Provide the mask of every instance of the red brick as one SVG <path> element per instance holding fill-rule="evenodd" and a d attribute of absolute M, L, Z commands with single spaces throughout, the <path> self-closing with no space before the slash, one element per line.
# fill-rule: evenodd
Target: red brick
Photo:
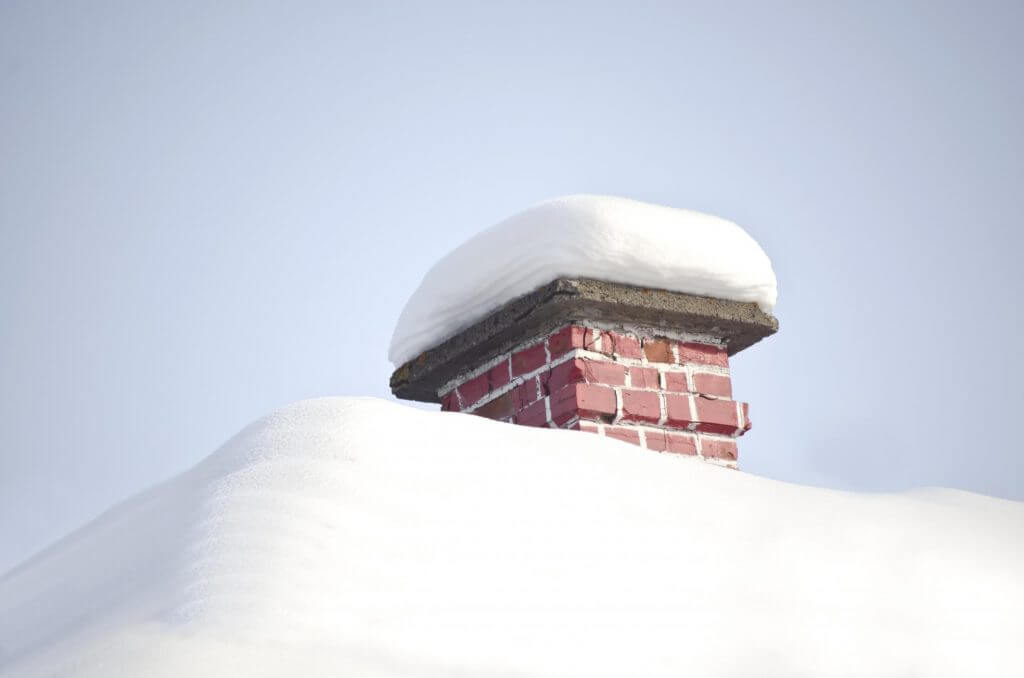
<path fill-rule="evenodd" d="M 643 351 L 648 361 L 663 363 L 674 363 L 674 358 L 671 347 L 671 343 L 665 339 L 645 338 L 643 344 Z"/>
<path fill-rule="evenodd" d="M 620 364 L 610 362 L 587 360 L 583 360 L 583 366 L 584 380 L 590 383 L 595 383 L 607 385 L 620 386 L 625 384 L 626 367 Z"/>
<path fill-rule="evenodd" d="M 661 419 L 661 403 L 659 393 L 629 389 L 622 389 L 622 396 L 623 418 L 629 421 L 656 423 Z"/>
<path fill-rule="evenodd" d="M 441 407 L 442 411 L 458 411 L 460 410 L 455 390 L 452 390 L 441 398 Z"/>
<path fill-rule="evenodd" d="M 646 448 L 655 451 L 665 451 L 667 447 L 666 435 L 664 431 L 658 430 L 645 430 L 645 438 Z"/>
<path fill-rule="evenodd" d="M 593 433 L 598 434 L 600 433 L 600 428 L 595 424 L 588 422 L 582 421 L 578 421 L 575 426 L 580 431 Z"/>
<path fill-rule="evenodd" d="M 638 430 L 631 428 L 610 426 L 605 428 L 605 436 L 631 443 L 637 445 L 641 444 L 640 443 Z"/>
<path fill-rule="evenodd" d="M 658 370 L 654 368 L 642 367 L 629 367 L 630 381 L 632 388 L 655 389 L 660 389 L 660 380 Z"/>
<path fill-rule="evenodd" d="M 693 363 L 719 366 L 724 367 L 728 367 L 728 358 L 726 350 L 720 347 L 707 344 L 693 343 L 685 343 L 679 345 L 678 349 L 679 353 L 679 362 L 682 364 Z"/>
<path fill-rule="evenodd" d="M 558 391 L 567 384 L 583 381 L 612 386 L 621 386 L 625 384 L 626 367 L 617 363 L 575 358 L 555 366 L 550 372 L 541 375 L 541 381 L 546 393 L 552 393 Z"/>
<path fill-rule="evenodd" d="M 459 385 L 458 390 L 464 408 L 468 408 L 488 394 L 490 390 L 488 373 L 486 372 Z"/>
<path fill-rule="evenodd" d="M 686 374 L 682 372 L 665 372 L 666 391 L 684 393 L 691 391 L 688 383 Z"/>
<path fill-rule="evenodd" d="M 553 393 L 550 397 L 550 403 L 551 419 L 556 425 L 561 426 L 574 417 L 578 416 L 579 412 L 576 385 L 568 385 Z"/>
<path fill-rule="evenodd" d="M 749 417 L 749 407 L 748 403 L 741 403 L 743 414 L 743 419 L 744 423 L 743 430 L 748 431 L 751 429 L 752 425 L 751 421 Z"/>
<path fill-rule="evenodd" d="M 603 416 L 614 416 L 617 411 L 614 391 L 610 388 L 592 384 L 577 384 L 572 387 L 576 389 L 576 397 L 579 416 L 583 418 L 599 418 Z"/>
<path fill-rule="evenodd" d="M 506 420 L 514 415 L 518 409 L 516 405 L 513 392 L 508 392 L 489 401 L 474 411 L 474 414 L 485 417 L 498 420 Z"/>
<path fill-rule="evenodd" d="M 537 401 L 541 396 L 538 387 L 538 378 L 532 377 L 512 390 L 514 405 L 516 410 L 521 410 L 530 404 Z"/>
<path fill-rule="evenodd" d="M 639 359 L 643 357 L 640 342 L 637 338 L 627 335 L 615 333 L 607 333 L 607 337 L 611 339 L 613 353 L 621 357 Z"/>
<path fill-rule="evenodd" d="M 726 434 L 733 434 L 739 426 L 736 402 L 731 400 L 721 400 L 699 397 L 695 399 L 699 423 L 697 427 L 697 431 Z"/>
<path fill-rule="evenodd" d="M 509 383 L 510 381 L 510 372 L 509 359 L 505 359 L 500 363 L 492 368 L 488 371 L 489 387 L 491 391 L 495 390 Z"/>
<path fill-rule="evenodd" d="M 668 451 L 670 452 L 689 455 L 695 455 L 697 454 L 695 437 L 681 434 L 667 433 L 665 435 Z"/>
<path fill-rule="evenodd" d="M 548 338 L 548 345 L 550 354 L 552 359 L 559 357 L 563 355 L 571 350 L 584 347 L 586 330 L 578 326 L 568 326 L 560 330 Z"/>
<path fill-rule="evenodd" d="M 676 428 L 687 428 L 693 421 L 690 410 L 690 400 L 691 396 L 684 395 L 666 394 L 667 420 L 667 425 Z"/>
<path fill-rule="evenodd" d="M 737 446 L 735 441 L 701 436 L 701 450 L 702 456 L 710 458 L 717 458 L 732 461 L 737 460 Z"/>
<path fill-rule="evenodd" d="M 545 402 L 543 399 L 538 401 L 518 412 L 516 416 L 516 423 L 521 425 L 542 427 L 548 425 Z"/>
<path fill-rule="evenodd" d="M 732 398 L 731 378 L 721 375 L 702 373 L 693 373 L 694 388 L 695 392 L 702 394 L 717 396 L 725 398 Z"/>
<path fill-rule="evenodd" d="M 543 391 L 546 396 L 560 390 L 565 386 L 571 383 L 576 383 L 584 380 L 584 360 L 577 358 L 566 361 L 554 367 L 549 371 L 539 375 Z"/>
<path fill-rule="evenodd" d="M 535 370 L 543 366 L 547 361 L 547 356 L 545 347 L 543 342 L 531 347 L 515 352 L 511 357 L 512 376 L 517 377 Z"/>
<path fill-rule="evenodd" d="M 586 333 L 585 342 L 585 348 L 588 350 L 602 353 L 610 356 L 613 354 L 614 342 L 610 333 L 594 329 L 588 329 Z M 598 347 L 598 338 L 600 338 L 600 347 Z"/>

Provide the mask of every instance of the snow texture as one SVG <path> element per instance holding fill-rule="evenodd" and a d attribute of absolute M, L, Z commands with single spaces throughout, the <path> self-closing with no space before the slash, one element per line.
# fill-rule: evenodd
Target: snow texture
<path fill-rule="evenodd" d="M 463 414 L 425 412 L 374 399 L 333 398 L 299 402 L 252 424 L 195 468 L 129 500 L 0 579 L 0 675 L 24 677 L 317 676 L 978 676 L 1024 675 L 1020 612 L 1024 607 L 1024 504 L 947 490 L 864 496 L 786 484 L 584 433 L 511 426 Z"/>
<path fill-rule="evenodd" d="M 483 231 L 438 261 L 428 272 L 403 309 L 392 339 L 389 358 L 396 367 L 461 331 L 505 303 L 523 295 L 559 277 L 582 277 L 758 304 L 769 313 L 776 303 L 777 285 L 771 262 L 756 241 L 736 224 L 714 216 L 615 197 L 576 195 L 546 201 Z"/>

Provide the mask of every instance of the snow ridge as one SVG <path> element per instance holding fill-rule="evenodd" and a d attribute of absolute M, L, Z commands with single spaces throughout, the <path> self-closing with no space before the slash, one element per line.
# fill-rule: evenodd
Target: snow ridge
<path fill-rule="evenodd" d="M 463 414 L 426 412 L 375 399 L 331 398 L 296 403 L 256 422 L 193 469 L 126 502 L 0 579 L 0 676 L 110 677 L 355 675 L 362 676 L 787 676 L 1021 675 L 1024 651 L 1019 644 L 1019 610 L 1024 608 L 1023 504 L 944 489 L 897 495 L 861 495 L 790 485 L 578 432 L 511 426 Z"/>

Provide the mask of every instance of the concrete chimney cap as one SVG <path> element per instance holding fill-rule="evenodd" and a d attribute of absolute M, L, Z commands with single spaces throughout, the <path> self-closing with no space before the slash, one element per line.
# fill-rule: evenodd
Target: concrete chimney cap
<path fill-rule="evenodd" d="M 779 326 L 776 318 L 760 309 L 757 303 L 727 300 L 590 279 L 558 278 L 526 295 L 510 301 L 461 332 L 399 366 L 390 378 L 390 388 L 398 398 L 439 403 L 438 389 L 465 371 L 509 350 L 531 337 L 541 337 L 571 323 L 598 323 L 606 327 L 644 327 L 651 333 L 705 335 L 720 343 L 732 355 L 776 332 Z"/>

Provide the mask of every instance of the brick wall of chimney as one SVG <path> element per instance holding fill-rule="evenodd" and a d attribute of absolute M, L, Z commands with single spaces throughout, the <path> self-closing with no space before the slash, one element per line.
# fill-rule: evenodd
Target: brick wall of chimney
<path fill-rule="evenodd" d="M 643 331 L 619 332 L 580 325 L 569 325 L 546 337 L 534 339 L 458 378 L 441 388 L 442 410 L 474 414 L 521 425 L 575 429 L 624 440 L 652 450 L 694 455 L 733 468 L 737 463 L 736 438 L 751 428 L 747 404 L 733 400 L 726 349 L 714 343 L 646 335 Z"/>

